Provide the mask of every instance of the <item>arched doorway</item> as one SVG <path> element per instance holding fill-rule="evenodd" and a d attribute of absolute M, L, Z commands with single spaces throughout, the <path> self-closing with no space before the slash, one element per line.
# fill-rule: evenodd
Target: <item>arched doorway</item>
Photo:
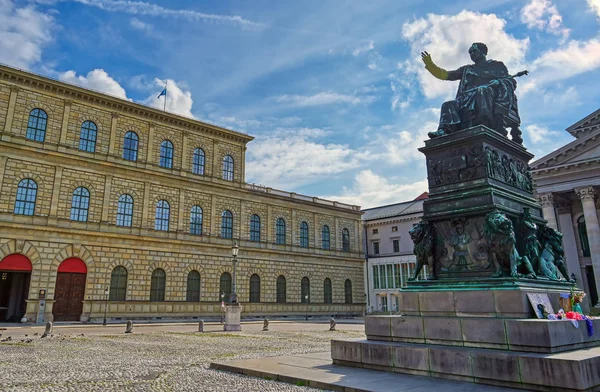
<path fill-rule="evenodd" d="M 83 308 L 87 268 L 84 262 L 78 258 L 71 257 L 66 259 L 60 264 L 58 269 L 54 296 L 55 302 L 53 306 L 53 315 L 55 321 L 79 321 Z"/>
<path fill-rule="evenodd" d="M 25 256 L 21 254 L 12 254 L 7 256 L 0 261 L 0 322 L 19 322 L 25 313 L 26 309 L 26 300 L 28 296 L 32 265 L 29 259 Z"/>

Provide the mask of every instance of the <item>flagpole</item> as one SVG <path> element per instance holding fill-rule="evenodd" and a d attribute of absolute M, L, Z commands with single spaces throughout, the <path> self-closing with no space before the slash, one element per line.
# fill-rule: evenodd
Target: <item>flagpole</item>
<path fill-rule="evenodd" d="M 167 90 L 168 78 L 165 82 L 165 93 L 164 106 L 163 111 L 167 112 L 166 111 L 167 95 L 168 94 Z"/>

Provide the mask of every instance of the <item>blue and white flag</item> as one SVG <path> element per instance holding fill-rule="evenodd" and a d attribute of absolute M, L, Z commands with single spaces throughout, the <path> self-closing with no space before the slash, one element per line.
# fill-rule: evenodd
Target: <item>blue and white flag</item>
<path fill-rule="evenodd" d="M 157 98 L 160 98 L 162 96 L 166 96 L 167 92 L 167 90 L 165 87 L 160 94 L 159 94 Z"/>

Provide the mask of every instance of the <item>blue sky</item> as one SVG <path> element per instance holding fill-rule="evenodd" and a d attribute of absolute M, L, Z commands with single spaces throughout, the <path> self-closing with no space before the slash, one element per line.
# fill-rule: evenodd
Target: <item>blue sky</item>
<path fill-rule="evenodd" d="M 467 50 L 471 42 L 486 42 L 490 58 L 505 62 L 512 74 L 528 68 L 530 75 L 519 80 L 518 94 L 526 147 L 539 158 L 573 139 L 564 129 L 600 107 L 600 0 L 522 0 L 420 1 L 414 0 L 320 1 L 202 1 L 184 0 L 152 1 L 102 0 L 0 0 L 0 62 L 160 108 L 163 101 L 156 99 L 166 79 L 170 80 L 167 110 L 250 134 L 257 138 L 248 145 L 246 181 L 369 207 L 412 199 L 427 189 L 424 157 L 417 150 L 428 131 L 436 130 L 440 104 L 454 96 L 457 82 L 442 82 L 427 74 L 420 62 L 420 50 L 427 50 L 438 65 L 451 70 L 469 62 Z"/>

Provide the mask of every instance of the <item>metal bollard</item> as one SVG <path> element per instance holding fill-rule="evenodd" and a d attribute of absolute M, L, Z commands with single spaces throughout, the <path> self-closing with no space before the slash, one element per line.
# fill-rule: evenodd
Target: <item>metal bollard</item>
<path fill-rule="evenodd" d="M 204 332 L 204 320 L 200 319 L 199 321 L 198 328 L 198 332 Z"/>
<path fill-rule="evenodd" d="M 44 333 L 43 334 L 41 337 L 44 338 L 52 334 L 53 330 L 53 323 L 50 321 L 49 320 L 46 324 Z"/>
<path fill-rule="evenodd" d="M 262 331 L 269 331 L 269 320 L 265 318 L 264 320 L 263 327 Z"/>
<path fill-rule="evenodd" d="M 330 323 L 330 327 L 329 331 L 335 331 L 336 329 L 336 322 L 334 318 L 332 317 L 331 316 Z"/>
<path fill-rule="evenodd" d="M 133 322 L 130 320 L 128 320 L 127 323 L 125 333 L 132 333 L 133 329 Z"/>

